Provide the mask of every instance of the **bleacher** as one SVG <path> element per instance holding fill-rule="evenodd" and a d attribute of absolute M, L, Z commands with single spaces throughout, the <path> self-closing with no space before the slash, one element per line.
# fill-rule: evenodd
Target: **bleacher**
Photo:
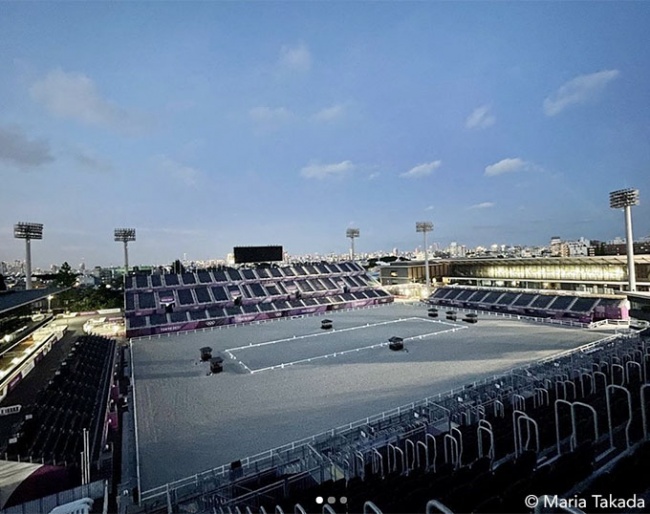
<path fill-rule="evenodd" d="M 390 302 L 394 299 L 369 277 L 361 265 L 353 262 L 331 263 L 318 262 L 269 267 L 250 267 L 237 269 L 228 267 L 211 270 L 200 270 L 194 273 L 154 275 L 133 275 L 126 278 L 125 307 L 128 338 L 171 332 L 193 330 L 214 326 L 241 323 L 360 307 Z"/>
<path fill-rule="evenodd" d="M 624 298 L 615 298 L 602 296 L 547 292 L 517 292 L 510 290 L 500 290 L 454 286 L 446 286 L 435 289 L 428 301 L 433 305 L 476 310 L 502 312 L 533 317 L 562 319 L 567 318 L 577 320 L 583 323 L 589 323 L 605 319 L 627 319 L 627 309 Z"/>
<path fill-rule="evenodd" d="M 0 452 L 8 460 L 39 463 L 78 469 L 81 465 L 80 455 L 83 450 L 83 430 L 88 429 L 92 463 L 98 459 L 104 436 L 109 401 L 108 396 L 112 381 L 112 373 L 115 350 L 115 340 L 87 334 L 78 339 L 46 388 L 39 392 L 35 403 L 23 409 L 24 415 L 19 425 L 15 427 L 14 434 L 8 441 L 0 441 Z"/>
<path fill-rule="evenodd" d="M 524 502 L 527 495 L 557 495 L 561 498 L 590 498 L 592 493 L 620 498 L 650 498 L 650 476 L 646 470 L 650 449 L 650 434 L 647 417 L 650 364 L 650 345 L 635 334 L 611 336 L 556 358 L 550 358 L 474 384 L 394 410 L 265 454 L 269 466 L 253 459 L 237 471 L 214 472 L 193 476 L 194 482 L 180 481 L 178 490 L 170 483 L 176 509 L 191 512 L 329 512 L 421 513 L 430 512 L 531 512 Z M 168 505 L 164 501 L 147 503 L 148 512 L 162 511 Z M 314 504 L 317 497 L 338 499 L 327 509 Z M 611 512 L 611 508 L 597 509 L 592 502 L 588 512 Z M 647 512 L 628 507 L 619 512 Z M 431 510 L 435 505 L 447 510 Z M 337 501 L 345 496 L 345 505 Z"/>

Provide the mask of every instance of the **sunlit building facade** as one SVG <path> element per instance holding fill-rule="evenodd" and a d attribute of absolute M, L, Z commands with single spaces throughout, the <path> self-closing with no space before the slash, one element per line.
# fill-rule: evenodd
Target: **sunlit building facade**
<path fill-rule="evenodd" d="M 486 287 L 499 287 L 523 289 L 573 291 L 596 294 L 619 294 L 625 292 L 628 283 L 627 264 L 625 256 L 604 256 L 600 257 L 531 258 L 491 258 L 435 260 L 430 262 L 430 273 L 433 281 L 442 284 L 453 284 Z M 424 263 L 420 261 L 394 262 L 380 270 L 381 285 L 388 286 L 422 282 L 424 275 Z M 637 279 L 637 290 L 642 291 L 650 291 L 650 255 L 635 256 L 635 267 Z"/>

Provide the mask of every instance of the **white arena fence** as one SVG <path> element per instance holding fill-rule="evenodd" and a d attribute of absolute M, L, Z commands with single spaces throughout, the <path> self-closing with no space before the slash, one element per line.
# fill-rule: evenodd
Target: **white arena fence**
<path fill-rule="evenodd" d="M 184 334 L 211 332 L 215 330 L 234 329 L 243 326 L 264 324 L 313 317 L 320 317 L 327 316 L 329 313 L 318 312 L 314 313 L 309 313 L 293 316 L 274 318 L 243 323 L 210 326 L 195 330 L 183 331 L 169 332 L 152 335 L 130 338 L 130 341 L 135 342 L 142 340 L 149 340 L 173 337 Z M 436 306 L 440 310 L 453 310 L 460 313 L 472 313 L 485 316 L 489 318 L 499 318 L 512 319 L 562 326 L 566 326 L 580 328 L 593 328 L 594 323 L 589 324 L 567 319 L 546 318 L 490 311 L 486 311 L 473 309 L 466 309 L 448 306 Z M 345 312 L 375 309 L 386 307 L 386 304 L 376 304 L 367 306 L 355 308 L 343 309 L 336 312 Z M 421 307 L 432 306 L 429 303 L 424 301 L 400 302 L 400 305 L 409 305 L 415 307 Z M 618 320 L 609 320 L 612 322 Z"/>
<path fill-rule="evenodd" d="M 276 318 L 272 318 L 241 323 L 231 323 L 223 325 L 216 325 L 193 330 L 168 332 L 145 336 L 130 338 L 131 343 L 143 340 L 149 340 L 173 337 L 180 335 L 207 332 L 211 332 L 215 330 L 232 329 L 244 326 L 257 325 L 313 317 L 318 317 L 331 316 L 335 312 L 339 313 L 343 312 L 360 311 L 381 308 L 391 304 L 374 304 L 361 307 L 342 309 L 332 312 L 320 312 L 308 313 L 291 316 L 284 316 Z M 420 305 L 416 302 L 414 303 L 402 303 L 399 305 Z"/>

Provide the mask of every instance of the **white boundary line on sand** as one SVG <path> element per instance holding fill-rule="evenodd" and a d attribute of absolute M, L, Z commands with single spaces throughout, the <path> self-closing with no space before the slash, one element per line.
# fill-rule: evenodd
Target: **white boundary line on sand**
<path fill-rule="evenodd" d="M 434 323 L 438 323 L 447 324 L 451 326 L 457 326 L 440 321 L 417 317 L 409 317 L 407 318 L 403 318 L 370 324 L 362 325 L 338 330 L 334 329 L 297 336 L 268 341 L 260 343 L 250 343 L 247 345 L 228 349 L 228 352 L 265 346 L 290 341 L 330 335 L 334 333 L 339 333 L 351 331 L 392 324 L 407 321 L 424 321 Z"/>
<path fill-rule="evenodd" d="M 282 369 L 298 364 L 311 362 L 315 360 L 338 357 L 347 354 L 375 348 L 383 347 L 389 345 L 389 341 L 384 342 L 362 347 L 330 353 L 288 362 L 262 368 L 252 369 L 236 358 L 231 352 L 236 350 L 240 350 L 284 342 L 330 334 L 334 331 L 327 331 L 327 332 L 311 334 L 303 336 L 288 338 L 230 349 L 225 352 L 231 358 L 238 363 L 251 374 L 269 370 Z M 431 320 L 424 318 L 411 317 L 402 319 L 339 330 L 341 332 L 355 330 L 377 326 L 412 320 L 423 321 L 450 326 L 451 328 L 444 330 L 403 338 L 403 341 L 415 341 L 441 334 L 454 332 L 469 328 L 466 326 L 453 324 L 437 320 Z"/>

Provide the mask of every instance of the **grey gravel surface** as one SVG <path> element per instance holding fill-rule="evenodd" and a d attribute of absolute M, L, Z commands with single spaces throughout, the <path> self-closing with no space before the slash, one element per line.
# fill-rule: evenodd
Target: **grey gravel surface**
<path fill-rule="evenodd" d="M 321 317 L 316 316 L 135 341 L 133 345 L 138 439 L 142 490 L 146 490 L 406 404 L 602 338 L 604 333 L 499 318 L 481 319 L 475 326 L 459 321 L 454 324 L 463 329 L 451 332 L 454 322 L 433 323 L 427 316 L 426 307 L 394 304 L 368 309 L 326 314 L 337 331 L 324 334 L 320 327 Z M 362 350 L 253 374 L 246 372 L 239 360 L 254 369 L 384 342 L 391 336 L 413 337 L 438 332 L 406 343 L 408 351 L 392 352 L 386 346 Z M 208 346 L 225 359 L 223 373 L 210 376 L 207 363 L 200 362 L 199 348 Z M 376 325 L 413 317 L 422 319 Z"/>

